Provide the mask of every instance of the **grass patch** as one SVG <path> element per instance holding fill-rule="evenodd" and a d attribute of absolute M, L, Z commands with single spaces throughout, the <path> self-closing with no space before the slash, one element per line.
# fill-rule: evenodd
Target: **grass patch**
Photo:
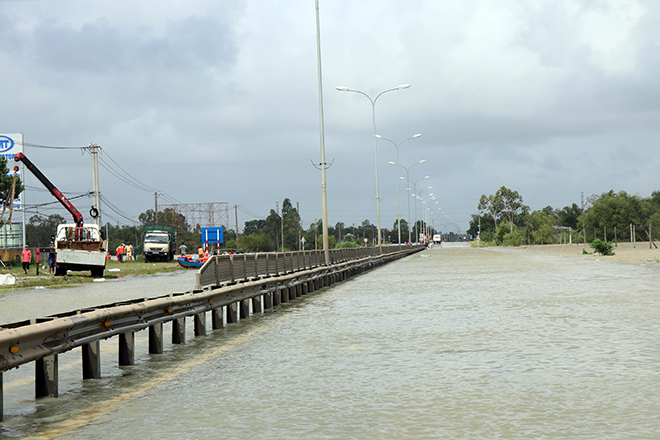
<path fill-rule="evenodd" d="M 8 265 L 7 268 L 0 267 L 0 275 L 9 273 L 15 277 L 16 281 L 16 285 L 0 285 L 0 292 L 17 289 L 25 289 L 38 287 L 53 288 L 64 288 L 93 282 L 94 278 L 89 271 L 69 271 L 67 275 L 62 277 L 49 275 L 48 268 L 43 269 L 44 263 L 41 263 L 39 269 L 39 275 L 36 274 L 36 264 L 32 264 L 28 276 L 25 275 L 22 267 Z M 168 262 L 163 262 L 145 263 L 141 258 L 137 260 L 120 263 L 114 260 L 110 260 L 106 262 L 105 279 L 116 279 L 127 276 L 145 275 L 149 275 L 180 270 L 185 270 L 176 261 Z"/>

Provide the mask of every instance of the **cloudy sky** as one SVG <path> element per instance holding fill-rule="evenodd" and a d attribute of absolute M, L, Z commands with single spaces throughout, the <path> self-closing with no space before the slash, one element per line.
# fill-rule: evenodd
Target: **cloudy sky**
<path fill-rule="evenodd" d="M 433 193 L 429 215 L 439 229 L 447 217 L 464 232 L 482 194 L 492 194 L 502 185 L 518 191 L 532 209 L 564 207 L 612 189 L 647 197 L 660 186 L 656 181 L 660 167 L 660 2 L 653 0 L 320 0 L 326 161 L 333 163 L 327 172 L 329 223 L 361 224 L 365 218 L 376 224 L 376 187 L 371 102 L 363 95 L 335 90 L 342 85 L 373 96 L 404 83 L 412 87 L 383 94 L 376 102 L 377 133 L 397 143 L 415 133 L 423 136 L 401 143 L 398 162 L 407 167 L 421 159 L 427 162 L 409 169 L 411 181 L 430 176 L 416 185 L 422 196 Z M 264 217 L 286 197 L 299 204 L 305 227 L 321 216 L 321 173 L 311 164 L 320 162 L 319 114 L 314 0 L 96 0 L 0 0 L 1 133 L 24 133 L 27 156 L 68 196 L 92 190 L 91 158 L 77 149 L 49 149 L 32 146 L 82 147 L 94 142 L 103 148 L 102 159 L 139 184 L 131 186 L 102 167 L 99 178 L 103 196 L 123 214 L 104 208 L 104 222 L 127 224 L 155 204 L 153 190 L 163 192 L 158 204 L 222 202 L 241 206 L 238 222 Z M 397 174 L 395 145 L 381 139 L 377 149 L 382 228 L 391 228 L 397 216 Z M 51 201 L 37 180 L 27 175 L 27 205 Z M 407 218 L 408 194 L 401 185 L 401 216 Z M 41 206 L 39 213 L 68 215 L 60 208 Z M 82 213 L 87 213 L 92 199 L 76 199 Z"/>

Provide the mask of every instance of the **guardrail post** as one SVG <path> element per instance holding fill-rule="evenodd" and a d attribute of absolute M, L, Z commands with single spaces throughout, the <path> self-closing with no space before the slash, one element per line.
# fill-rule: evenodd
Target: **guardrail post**
<path fill-rule="evenodd" d="M 177 318 L 172 321 L 172 344 L 185 344 L 185 317 L 181 318 Z"/>
<path fill-rule="evenodd" d="M 269 310 L 273 308 L 272 293 L 270 292 L 263 294 L 264 304 L 264 310 Z"/>
<path fill-rule="evenodd" d="M 219 258 L 217 255 L 212 257 L 214 261 L 215 277 L 215 286 L 219 286 L 220 285 L 219 266 Z"/>
<path fill-rule="evenodd" d="M 0 422 L 4 421 L 3 420 L 3 413 L 4 415 L 3 406 L 3 398 L 4 394 L 3 393 L 3 373 L 0 373 Z"/>
<path fill-rule="evenodd" d="M 195 275 L 196 284 L 195 286 L 195 290 L 202 290 L 201 277 L 201 273 L 200 275 L 199 270 Z"/>
<path fill-rule="evenodd" d="M 280 303 L 285 303 L 289 302 L 289 289 L 285 284 L 284 287 L 280 292 L 281 292 L 280 299 Z"/>
<path fill-rule="evenodd" d="M 127 366 L 134 365 L 135 336 L 134 332 L 127 332 L 119 335 L 119 343 L 118 358 L 118 362 L 120 366 Z"/>
<path fill-rule="evenodd" d="M 281 302 L 281 291 L 279 290 L 275 290 L 277 291 L 272 292 L 273 300 L 273 307 L 280 306 Z"/>
<path fill-rule="evenodd" d="M 212 329 L 215 330 L 220 329 L 224 327 L 223 316 L 223 307 L 219 307 L 212 310 Z"/>
<path fill-rule="evenodd" d="M 205 336 L 206 334 L 206 312 L 202 312 L 194 315 L 194 333 L 196 337 L 199 336 Z"/>
<path fill-rule="evenodd" d="M 230 254 L 232 255 L 229 255 L 229 266 L 230 278 L 230 282 L 233 284 L 235 282 L 234 273 L 233 267 L 234 267 L 233 263 L 234 259 L 234 254 Z"/>
<path fill-rule="evenodd" d="M 101 377 L 100 346 L 100 340 L 99 340 L 82 345 L 82 361 L 83 379 L 97 379 Z"/>
<path fill-rule="evenodd" d="M 240 301 L 240 319 L 244 319 L 249 318 L 249 300 L 248 299 Z"/>
<path fill-rule="evenodd" d="M 237 310 L 237 306 L 236 302 L 234 302 L 226 306 L 227 322 L 229 324 L 238 322 Z"/>
<path fill-rule="evenodd" d="M 252 305 L 253 313 L 262 313 L 262 295 L 258 295 L 252 298 Z"/>
<path fill-rule="evenodd" d="M 162 354 L 164 350 L 163 349 L 164 344 L 163 341 L 163 323 L 161 322 L 149 326 L 149 354 Z"/>
<path fill-rule="evenodd" d="M 35 397 L 39 398 L 51 396 L 56 397 L 58 396 L 58 355 L 54 354 L 35 361 Z"/>

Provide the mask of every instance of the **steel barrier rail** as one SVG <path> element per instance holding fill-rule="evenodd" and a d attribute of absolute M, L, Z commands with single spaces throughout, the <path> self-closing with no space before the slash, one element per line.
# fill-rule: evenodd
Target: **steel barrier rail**
<path fill-rule="evenodd" d="M 314 250 L 310 251 L 299 251 L 280 253 L 265 253 L 225 255 L 213 256 L 201 267 L 196 275 L 196 290 L 209 286 L 218 286 L 225 283 L 243 279 L 257 279 L 262 277 L 275 276 L 324 265 L 323 255 L 322 251 Z M 415 251 L 422 249 L 422 246 L 397 246 L 369 247 L 334 249 L 330 251 L 331 264 L 349 261 L 370 256 L 381 255 L 385 253 Z"/>
<path fill-rule="evenodd" d="M 0 325 L 0 422 L 2 418 L 2 372 L 36 360 L 37 397 L 57 394 L 57 355 L 78 347 L 83 346 L 83 378 L 100 377 L 100 359 L 97 354 L 99 341 L 120 335 L 120 365 L 132 365 L 134 332 L 150 328 L 150 354 L 162 352 L 162 323 L 173 322 L 172 343 L 182 343 L 185 339 L 185 317 L 195 316 L 195 332 L 197 336 L 197 325 L 205 326 L 205 312 L 213 312 L 213 328 L 222 327 L 222 311 L 227 305 L 227 323 L 236 322 L 236 304 L 244 305 L 247 300 L 261 300 L 269 294 L 271 307 L 306 293 L 344 279 L 396 259 L 401 258 L 423 249 L 421 246 L 407 246 L 401 251 L 357 258 L 358 252 L 347 253 L 352 259 L 329 266 L 319 265 L 286 274 L 280 273 L 275 276 L 260 277 L 259 258 L 250 259 L 247 255 L 237 258 L 214 258 L 209 266 L 218 275 L 218 261 L 225 261 L 219 266 L 242 264 L 241 272 L 248 276 L 239 281 L 231 275 L 223 284 L 182 293 L 175 293 L 152 298 L 125 301 L 13 323 Z M 39 380 L 51 373 L 56 377 L 51 385 L 56 391 L 39 391 Z M 152 352 L 152 330 L 156 336 L 160 325 L 160 352 L 157 348 Z M 85 373 L 85 367 L 91 362 L 97 362 L 96 373 Z M 268 254 L 262 261 L 266 261 L 264 273 L 270 273 L 270 260 Z M 127 363 L 121 364 L 122 350 L 128 352 Z M 312 261 L 304 262 L 304 254 L 300 254 L 302 262 L 295 265 L 314 265 Z M 38 364 L 49 359 L 51 371 L 46 372 L 47 366 Z M 276 256 L 275 261 L 285 260 L 284 255 Z M 183 336 L 175 337 L 176 332 L 183 332 Z M 246 309 L 241 309 L 241 320 Z M 233 307 L 231 318 L 229 307 Z M 215 320 L 221 320 L 218 327 Z"/>

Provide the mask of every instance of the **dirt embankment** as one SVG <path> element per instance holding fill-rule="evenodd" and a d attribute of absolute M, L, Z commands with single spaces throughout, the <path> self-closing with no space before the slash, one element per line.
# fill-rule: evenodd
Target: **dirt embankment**
<path fill-rule="evenodd" d="M 613 248 L 615 255 L 611 256 L 603 256 L 596 254 L 584 254 L 583 250 L 592 253 L 594 249 L 589 246 L 584 244 L 546 245 L 528 246 L 524 249 L 534 252 L 568 256 L 585 259 L 597 259 L 601 261 L 611 261 L 615 262 L 639 265 L 648 265 L 652 264 L 660 267 L 660 250 L 653 246 L 649 247 L 649 242 L 638 242 L 636 243 L 619 243 L 618 246 Z"/>

